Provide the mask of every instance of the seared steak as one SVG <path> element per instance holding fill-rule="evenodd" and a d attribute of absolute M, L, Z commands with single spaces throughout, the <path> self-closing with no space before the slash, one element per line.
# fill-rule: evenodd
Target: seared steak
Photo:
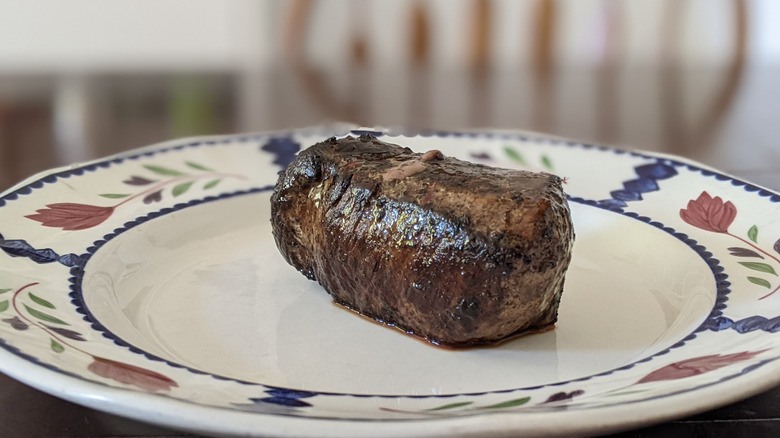
<path fill-rule="evenodd" d="M 442 345 L 465 346 L 492 343 L 523 333 L 551 328 L 555 324 L 574 237 L 569 209 L 559 177 L 550 174 L 494 168 L 442 156 L 438 151 L 419 153 L 366 136 L 327 140 L 303 151 L 279 178 L 273 194 L 271 219 L 276 243 L 285 260 L 310 279 L 318 281 L 336 302 L 378 321 Z"/>

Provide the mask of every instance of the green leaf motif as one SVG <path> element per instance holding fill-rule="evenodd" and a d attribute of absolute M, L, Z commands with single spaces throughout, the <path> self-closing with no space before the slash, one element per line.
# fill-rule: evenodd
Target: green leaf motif
<path fill-rule="evenodd" d="M 753 270 L 762 272 L 772 274 L 777 276 L 778 275 L 773 267 L 765 263 L 757 262 L 740 262 L 738 263 L 748 268 Z"/>
<path fill-rule="evenodd" d="M 479 409 L 501 409 L 521 406 L 525 404 L 530 401 L 530 397 L 524 397 L 507 401 L 487 406 L 482 407 Z"/>
<path fill-rule="evenodd" d="M 57 353 L 62 353 L 65 349 L 62 344 L 61 344 L 54 339 L 51 339 L 50 346 L 53 351 Z"/>
<path fill-rule="evenodd" d="M 28 313 L 34 317 L 40 320 L 55 324 L 65 325 L 69 325 L 69 324 L 57 318 L 37 310 L 28 306 L 25 303 L 24 306 Z"/>
<path fill-rule="evenodd" d="M 188 161 L 187 160 L 186 165 L 194 169 L 202 171 L 213 171 L 213 169 L 204 166 L 194 162 Z"/>
<path fill-rule="evenodd" d="M 154 165 L 144 165 L 143 167 L 159 175 L 164 176 L 169 176 L 173 177 L 186 175 L 185 173 L 172 169 L 160 166 Z"/>
<path fill-rule="evenodd" d="M 210 189 L 216 187 L 221 181 L 221 179 L 217 179 L 213 180 L 204 185 L 203 189 Z"/>
<path fill-rule="evenodd" d="M 7 300 L 0 302 L 0 313 L 4 312 L 5 311 L 9 308 L 9 301 Z"/>
<path fill-rule="evenodd" d="M 758 229 L 756 225 L 753 225 L 748 231 L 748 235 L 749 239 L 755 243 L 757 243 Z"/>
<path fill-rule="evenodd" d="M 4 289 L 0 289 L 0 294 L 3 294 L 8 292 L 12 290 L 10 288 L 6 288 Z"/>
<path fill-rule="evenodd" d="M 37 296 L 32 293 L 29 293 L 29 296 L 32 301 L 39 305 L 50 309 L 54 309 L 56 308 L 53 304 L 48 301 Z"/>
<path fill-rule="evenodd" d="M 185 193 L 190 189 L 193 184 L 193 182 L 186 182 L 175 186 L 172 191 L 173 197 L 177 197 Z"/>
<path fill-rule="evenodd" d="M 766 280 L 761 278 L 749 276 L 747 278 L 751 283 L 762 286 L 767 288 L 771 288 L 771 284 Z"/>
<path fill-rule="evenodd" d="M 85 341 L 84 337 L 79 333 L 75 331 L 61 327 L 57 327 L 50 325 L 44 324 L 45 327 L 58 335 L 72 340 L 81 341 Z"/>
<path fill-rule="evenodd" d="M 516 162 L 523 165 L 527 165 L 524 159 L 520 153 L 515 149 L 511 147 L 507 146 L 504 147 L 504 152 L 505 152 L 507 156 Z"/>
<path fill-rule="evenodd" d="M 467 401 L 465 402 L 457 402 L 448 404 L 425 410 L 428 411 L 438 411 L 447 410 L 464 407 L 473 404 L 473 402 L 471 401 Z"/>
<path fill-rule="evenodd" d="M 549 170 L 553 170 L 553 165 L 551 159 L 546 155 L 542 155 L 541 160 L 542 164 L 545 168 Z"/>
<path fill-rule="evenodd" d="M 122 194 L 110 193 L 106 193 L 104 194 L 100 194 L 99 196 L 110 199 L 118 199 L 125 198 L 131 195 L 127 194 Z"/>

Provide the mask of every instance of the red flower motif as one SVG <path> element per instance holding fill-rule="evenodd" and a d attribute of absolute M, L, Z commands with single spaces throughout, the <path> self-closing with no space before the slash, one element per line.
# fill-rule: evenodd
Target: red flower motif
<path fill-rule="evenodd" d="M 731 201 L 725 202 L 719 197 L 712 198 L 705 190 L 696 200 L 691 200 L 688 202 L 687 209 L 680 209 L 680 217 L 687 223 L 698 228 L 717 233 L 727 233 L 730 225 L 733 221 L 737 213 L 737 209 Z"/>
<path fill-rule="evenodd" d="M 36 214 L 26 215 L 27 218 L 40 222 L 45 226 L 61 228 L 68 231 L 75 230 L 84 230 L 99 225 L 109 218 L 114 213 L 114 207 L 106 207 L 72 203 L 57 203 L 47 205 L 47 208 L 37 210 Z"/>
<path fill-rule="evenodd" d="M 637 384 L 650 382 L 681 379 L 695 376 L 715 370 L 737 362 L 748 360 L 767 350 L 760 350 L 753 352 L 742 352 L 724 355 L 717 354 L 704 356 L 688 359 L 670 364 L 656 370 L 650 373 L 638 381 Z"/>
<path fill-rule="evenodd" d="M 117 381 L 124 384 L 133 385 L 147 391 L 153 392 L 158 391 L 166 391 L 173 387 L 178 387 L 178 384 L 173 380 L 159 373 L 132 365 L 95 356 L 93 356 L 93 362 L 88 366 L 88 370 L 99 376 Z"/>

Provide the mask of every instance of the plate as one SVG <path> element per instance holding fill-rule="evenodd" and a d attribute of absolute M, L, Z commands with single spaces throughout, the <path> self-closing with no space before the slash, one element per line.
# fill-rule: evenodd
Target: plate
<path fill-rule="evenodd" d="M 777 194 L 684 159 L 511 132 L 431 133 L 417 134 L 331 125 L 295 131 L 178 140 L 35 176 L 0 196 L 0 369 L 20 381 L 75 403 L 157 424 L 209 434 L 275 436 L 449 436 L 597 434 L 621 430 L 699 412 L 752 395 L 780 382 L 780 218 Z M 556 329 L 489 348 L 450 350 L 432 346 L 366 320 L 332 304 L 326 292 L 287 265 L 276 250 L 269 223 L 269 198 L 278 174 L 300 149 L 330 136 L 371 135 L 420 151 L 437 148 L 447 155 L 491 165 L 553 172 L 565 178 L 577 238 Z"/>

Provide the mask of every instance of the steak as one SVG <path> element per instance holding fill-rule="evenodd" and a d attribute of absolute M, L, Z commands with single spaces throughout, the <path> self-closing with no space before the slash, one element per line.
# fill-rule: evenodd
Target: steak
<path fill-rule="evenodd" d="M 276 244 L 286 261 L 310 279 L 318 281 L 336 302 L 370 318 L 425 339 L 434 344 L 458 347 L 494 343 L 521 334 L 554 327 L 575 236 L 561 179 L 552 174 L 494 168 L 447 157 L 434 150 L 423 154 L 367 136 L 329 139 L 302 151 L 280 176 L 271 199 L 271 221 Z"/>

